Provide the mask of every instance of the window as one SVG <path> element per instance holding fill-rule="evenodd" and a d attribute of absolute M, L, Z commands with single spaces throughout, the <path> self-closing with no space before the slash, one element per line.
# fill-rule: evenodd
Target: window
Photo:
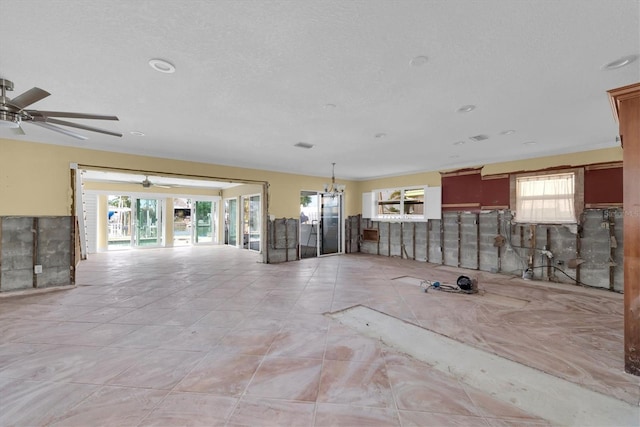
<path fill-rule="evenodd" d="M 420 218 L 423 217 L 424 197 L 424 188 L 412 188 L 408 189 L 386 189 L 377 191 L 377 217 L 381 218 L 398 219 Z"/>
<path fill-rule="evenodd" d="M 424 221 L 430 219 L 441 219 L 441 187 L 415 186 L 411 187 L 383 189 L 374 190 L 370 193 L 363 193 L 363 217 L 383 221 Z"/>
<path fill-rule="evenodd" d="M 582 175 L 577 179 L 575 171 L 559 173 L 530 175 L 525 176 L 521 175 L 515 177 L 515 221 L 526 223 L 577 223 L 577 212 L 581 211 L 580 203 L 575 202 L 583 198 L 576 198 L 578 194 L 582 195 Z"/>

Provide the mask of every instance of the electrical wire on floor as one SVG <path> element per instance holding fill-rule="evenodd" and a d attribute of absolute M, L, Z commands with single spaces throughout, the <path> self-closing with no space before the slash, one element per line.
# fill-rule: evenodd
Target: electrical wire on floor
<path fill-rule="evenodd" d="M 556 266 L 552 265 L 548 266 L 538 266 L 528 267 L 528 269 L 534 270 L 532 269 L 548 268 L 552 268 L 556 271 L 558 271 L 571 280 L 577 285 L 579 285 L 585 287 L 597 289 L 605 289 L 602 287 L 587 284 L 583 282 L 578 280 L 571 276 L 562 269 Z M 511 274 L 515 274 L 519 272 L 519 270 L 514 270 L 509 272 Z"/>
<path fill-rule="evenodd" d="M 425 293 L 428 293 L 429 289 L 452 293 L 473 294 L 478 293 L 477 287 L 469 286 L 469 289 L 463 289 L 457 285 L 443 284 L 438 281 L 423 280 L 420 284 L 421 288 L 423 288 Z"/>

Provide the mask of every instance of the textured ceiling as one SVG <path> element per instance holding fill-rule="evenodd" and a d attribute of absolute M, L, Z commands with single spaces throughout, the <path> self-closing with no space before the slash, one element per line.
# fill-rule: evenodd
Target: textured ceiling
<path fill-rule="evenodd" d="M 640 60 L 617 70 L 601 70 L 602 65 L 628 55 L 640 55 L 640 3 L 636 0 L 486 1 L 368 0 L 314 1 L 222 1 L 108 0 L 102 1 L 0 0 L 0 76 L 15 83 L 14 97 L 36 85 L 53 95 L 29 107 L 33 109 L 115 114 L 121 121 L 86 123 L 124 133 L 123 139 L 88 132 L 89 140 L 83 142 L 24 123 L 27 136 L 13 136 L 7 128 L 0 128 L 0 137 L 328 177 L 335 161 L 337 178 L 360 179 L 445 169 L 616 146 L 617 126 L 610 110 L 606 90 L 640 81 Z M 175 74 L 162 74 L 148 67 L 150 58 L 164 58 L 176 66 Z M 421 66 L 412 66 L 411 59 L 422 54 L 429 59 Z M 478 107 L 466 115 L 455 111 L 468 103 Z M 487 140 L 473 143 L 468 137 L 485 133 Z M 293 147 L 298 141 L 315 145 L 309 150 Z M 509 128 L 517 131 L 509 136 L 499 134 Z M 143 137 L 131 135 L 131 130 L 145 133 Z"/>

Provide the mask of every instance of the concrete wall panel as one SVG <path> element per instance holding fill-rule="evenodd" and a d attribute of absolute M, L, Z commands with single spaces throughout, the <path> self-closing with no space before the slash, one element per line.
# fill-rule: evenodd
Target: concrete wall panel
<path fill-rule="evenodd" d="M 428 224 L 430 228 L 429 231 L 429 262 L 434 263 L 441 264 L 443 261 L 443 249 L 441 245 L 441 230 L 442 220 L 430 220 Z"/>
<path fill-rule="evenodd" d="M 464 268 L 474 269 L 478 269 L 479 265 L 478 264 L 478 232 L 479 232 L 476 214 L 470 213 L 462 213 L 460 217 L 460 266 Z"/>
<path fill-rule="evenodd" d="M 443 212 L 444 234 L 444 246 L 443 250 L 444 264 L 457 267 L 458 265 L 458 248 L 459 244 L 458 227 L 458 214 L 455 212 Z"/>

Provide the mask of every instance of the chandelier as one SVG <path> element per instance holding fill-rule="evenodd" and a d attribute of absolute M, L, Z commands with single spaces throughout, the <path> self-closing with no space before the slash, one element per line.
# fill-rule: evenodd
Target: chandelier
<path fill-rule="evenodd" d="M 326 196 L 334 197 L 344 193 L 346 186 L 341 184 L 335 184 L 335 161 L 332 164 L 332 171 L 331 184 L 324 184 L 324 192 Z"/>

